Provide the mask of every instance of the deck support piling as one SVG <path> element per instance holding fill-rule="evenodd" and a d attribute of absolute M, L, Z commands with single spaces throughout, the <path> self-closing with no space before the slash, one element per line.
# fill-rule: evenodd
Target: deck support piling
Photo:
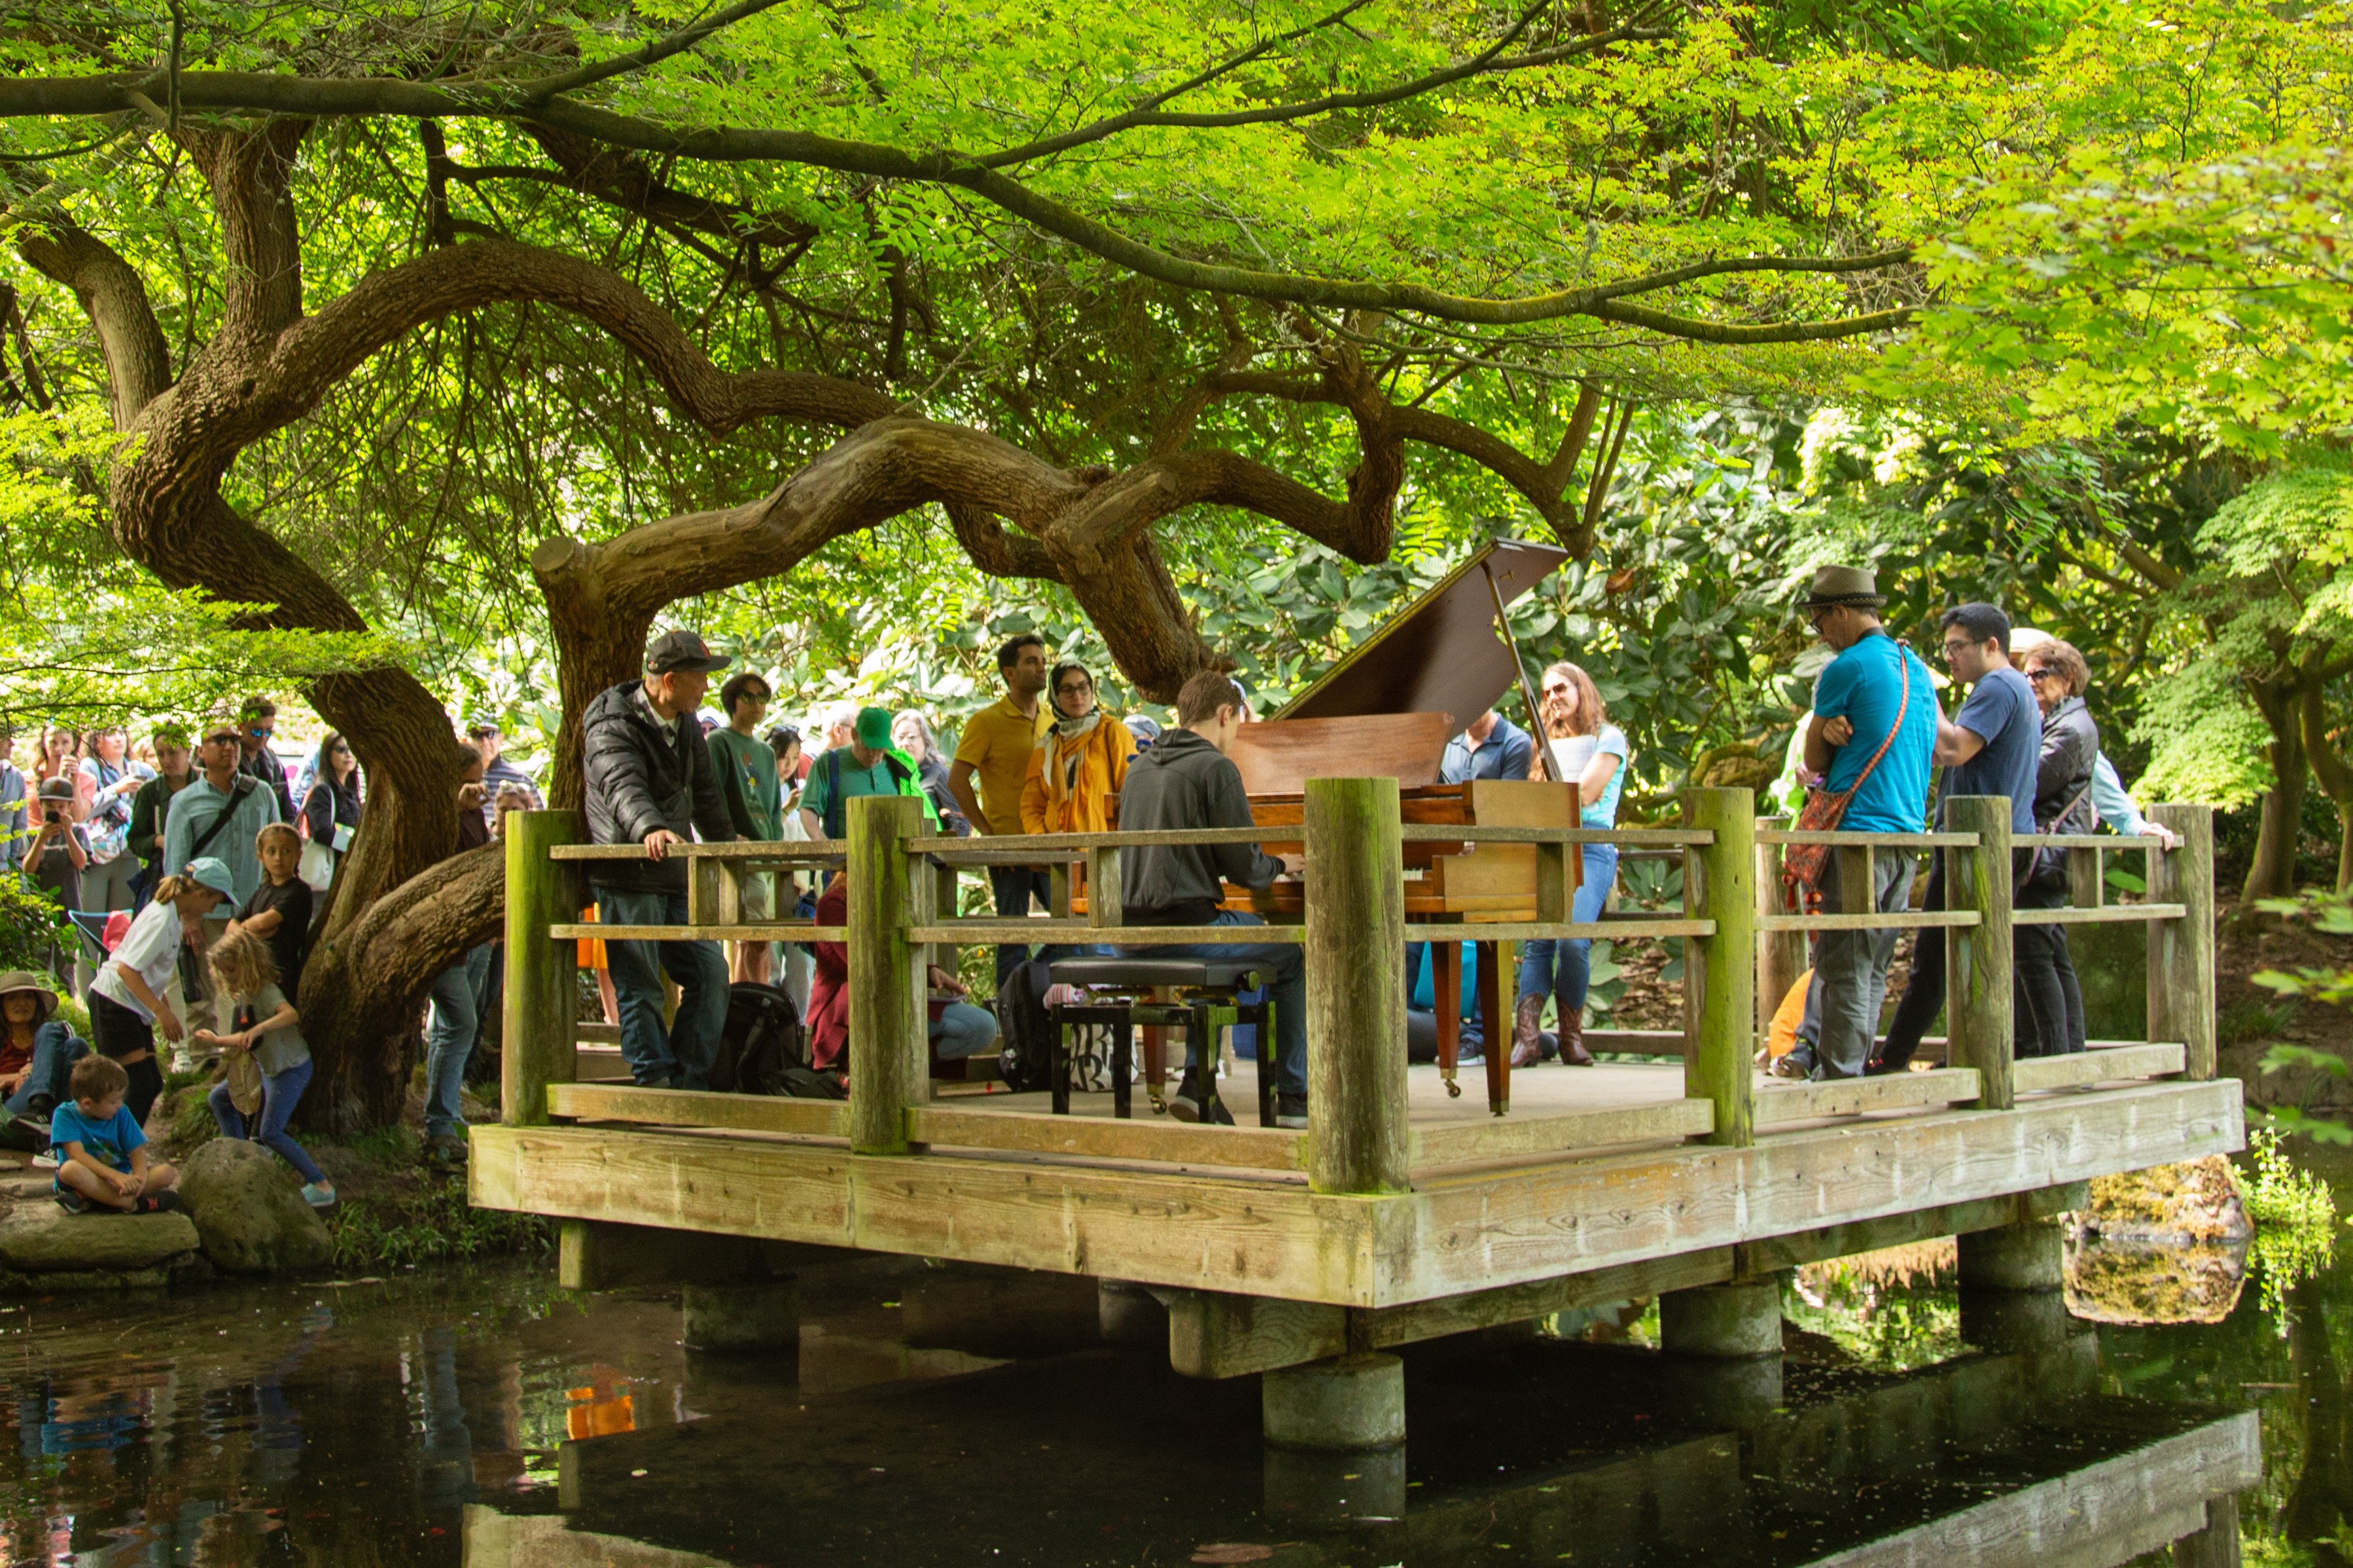
<path fill-rule="evenodd" d="M 2029 1353 L 2058 1348 L 2076 1331 L 2065 1307 L 2062 1221 L 2048 1216 L 1957 1237 L 1962 1333 L 1968 1343 L 1999 1353 Z"/>
<path fill-rule="evenodd" d="M 799 1339 L 799 1296 L 797 1279 L 786 1277 L 715 1284 L 687 1284 L 682 1290 L 683 1342 L 689 1349 L 722 1352 L 785 1351 L 797 1352 Z"/>
<path fill-rule="evenodd" d="M 2057 1292 L 2064 1288 L 2062 1224 L 2057 1218 L 2042 1218 L 1964 1235 L 1958 1237 L 1959 1281 L 1963 1290 L 1993 1290 L 2010 1292 Z"/>
<path fill-rule="evenodd" d="M 1671 1355 L 1708 1360 L 1742 1360 L 1779 1356 L 1782 1350 L 1781 1274 L 1778 1272 L 1725 1283 L 1667 1292 L 1660 1298 L 1661 1346 Z"/>
<path fill-rule="evenodd" d="M 1357 1451 L 1397 1447 L 1406 1440 L 1406 1416 L 1403 1364 L 1398 1356 L 1381 1352 L 1346 1354 L 1261 1374 L 1262 1435 L 1271 1446 L 1305 1450 Z"/>
<path fill-rule="evenodd" d="M 1102 1340 L 1110 1344 L 1165 1352 L 1169 1342 L 1169 1312 L 1147 1288 L 1131 1281 L 1105 1279 L 1097 1280 L 1098 1322 Z"/>
<path fill-rule="evenodd" d="M 2206 1500 L 2206 1524 L 2202 1529 L 2175 1541 L 2172 1547 L 2173 1568 L 2239 1568 L 2242 1561 L 2239 1520 L 2239 1493 L 2230 1492 Z"/>

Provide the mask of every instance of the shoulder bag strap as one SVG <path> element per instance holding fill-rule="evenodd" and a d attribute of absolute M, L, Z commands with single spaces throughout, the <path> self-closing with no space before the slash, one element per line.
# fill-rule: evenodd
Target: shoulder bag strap
<path fill-rule="evenodd" d="M 242 804 L 259 785 L 248 775 L 241 775 L 234 780 L 230 798 L 206 830 L 191 844 L 188 858 L 192 861 L 200 857 L 225 827 Z M 167 869 L 166 874 L 177 875 L 179 871 Z"/>
<path fill-rule="evenodd" d="M 1908 710 L 1910 657 L 1904 644 L 1895 642 L 1902 684 L 1898 712 L 1885 738 L 1845 794 L 1850 798 L 1861 789 L 1875 769 L 1899 733 Z"/>

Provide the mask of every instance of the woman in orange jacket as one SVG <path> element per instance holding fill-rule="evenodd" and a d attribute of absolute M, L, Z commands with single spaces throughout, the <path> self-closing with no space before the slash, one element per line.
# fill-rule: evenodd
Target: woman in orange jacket
<path fill-rule="evenodd" d="M 1031 752 L 1020 809 L 1026 833 L 1099 832 L 1109 827 L 1110 800 L 1121 791 L 1134 748 L 1134 736 L 1124 724 L 1106 718 L 1097 705 L 1092 679 L 1082 665 L 1066 661 L 1053 666 L 1049 680 L 1054 719 Z"/>

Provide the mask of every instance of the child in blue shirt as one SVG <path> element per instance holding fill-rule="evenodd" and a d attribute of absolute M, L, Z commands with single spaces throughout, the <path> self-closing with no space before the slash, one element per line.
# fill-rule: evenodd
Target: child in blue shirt
<path fill-rule="evenodd" d="M 123 1106 L 130 1078 L 122 1066 L 111 1058 L 93 1055 L 76 1062 L 70 1079 L 71 1099 L 55 1108 L 50 1131 L 52 1149 L 59 1160 L 56 1178 L 56 1201 L 70 1214 L 82 1214 L 94 1205 L 113 1212 L 150 1214 L 179 1207 L 178 1194 L 172 1190 L 178 1174 L 170 1165 L 149 1161 L 143 1131 Z"/>

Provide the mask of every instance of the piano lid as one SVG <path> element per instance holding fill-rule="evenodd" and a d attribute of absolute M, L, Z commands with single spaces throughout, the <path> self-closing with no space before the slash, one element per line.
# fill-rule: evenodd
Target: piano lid
<path fill-rule="evenodd" d="M 1564 548 L 1517 541 L 1497 541 L 1474 555 L 1385 625 L 1271 718 L 1284 720 L 1431 711 L 1446 712 L 1454 732 L 1497 702 L 1517 683 L 1516 655 L 1499 636 L 1485 567 L 1493 566 L 1495 586 L 1508 606 L 1571 557 Z"/>

